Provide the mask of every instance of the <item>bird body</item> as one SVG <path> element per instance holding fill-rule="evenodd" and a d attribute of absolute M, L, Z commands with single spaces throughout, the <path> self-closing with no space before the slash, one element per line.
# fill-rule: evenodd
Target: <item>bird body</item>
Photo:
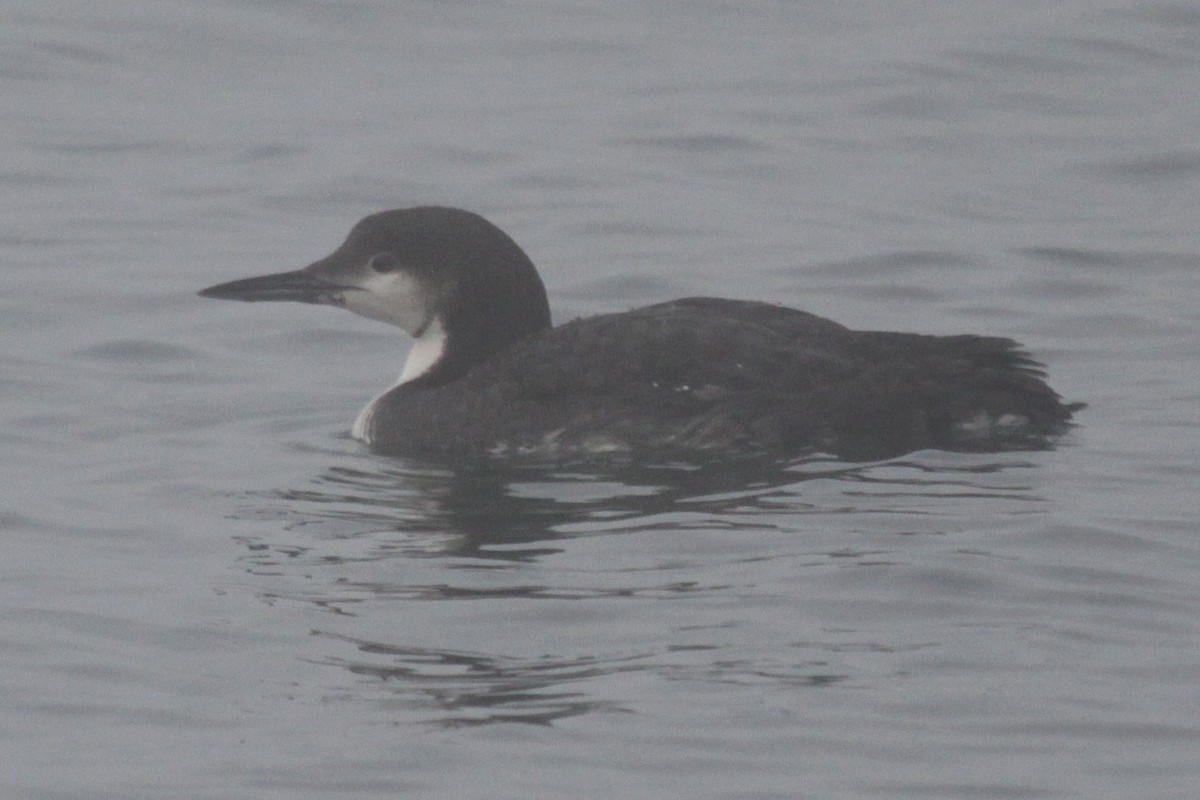
<path fill-rule="evenodd" d="M 806 312 L 766 303 L 702 297 L 688 298 L 551 326 L 544 288 L 531 262 L 509 237 L 481 217 L 458 209 L 423 207 L 379 213 L 361 221 L 339 251 L 303 270 L 224 284 L 202 291 L 205 296 L 250 300 L 294 300 L 335 305 L 400 326 L 417 340 L 398 384 L 371 402 L 354 424 L 354 434 L 376 452 L 389 455 L 476 456 L 728 453 L 764 452 L 786 456 L 818 451 L 856 460 L 883 458 L 925 448 L 972 451 L 1042 448 L 1067 429 L 1079 404 L 1065 404 L 1044 381 L 1041 366 L 1009 339 L 974 335 L 942 336 L 853 330 Z"/>

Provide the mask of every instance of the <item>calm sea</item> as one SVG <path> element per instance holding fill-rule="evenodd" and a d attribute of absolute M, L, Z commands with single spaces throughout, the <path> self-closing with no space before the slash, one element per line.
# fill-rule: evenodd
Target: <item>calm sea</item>
<path fill-rule="evenodd" d="M 519 1 L 8 0 L 2 10 L 0 154 L 0 796 L 25 800 L 717 798 L 1195 798 L 1200 772 L 1200 8 L 1181 0 L 754 2 Z M 460 470 L 369 455 L 346 435 L 358 408 L 396 376 L 408 343 L 395 331 L 327 308 L 206 302 L 194 291 L 219 281 L 302 266 L 328 253 L 366 212 L 431 202 L 482 211 L 517 239 L 542 269 L 558 320 L 697 293 L 773 300 L 864 328 L 1013 336 L 1046 362 L 1062 395 L 1091 405 L 1056 452 L 972 456 L 925 452 L 871 465 L 812 459 L 788 465 Z"/>

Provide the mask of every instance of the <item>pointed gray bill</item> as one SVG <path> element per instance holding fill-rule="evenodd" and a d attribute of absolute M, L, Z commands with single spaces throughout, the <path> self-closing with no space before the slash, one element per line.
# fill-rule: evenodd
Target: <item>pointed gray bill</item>
<path fill-rule="evenodd" d="M 232 281 L 203 289 L 198 294 L 204 297 L 252 302 L 265 301 L 289 301 L 318 304 L 343 305 L 343 292 L 357 290 L 356 287 L 336 284 L 316 277 L 304 269 Z"/>

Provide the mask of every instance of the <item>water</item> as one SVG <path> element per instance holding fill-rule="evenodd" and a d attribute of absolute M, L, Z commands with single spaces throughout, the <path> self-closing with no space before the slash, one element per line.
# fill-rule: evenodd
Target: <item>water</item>
<path fill-rule="evenodd" d="M 0 57 L 4 110 L 0 292 L 0 536 L 0 784 L 9 798 L 689 797 L 704 798 L 1186 798 L 1200 781 L 1200 549 L 1196 542 L 1200 148 L 1200 13 L 1184 2 L 621 3 L 15 2 L 0 12 L 10 45 Z M 517 238 L 543 270 L 558 320 L 692 293 L 776 300 L 865 328 L 1006 334 L 1030 345 L 1066 397 L 1090 402 L 1080 427 L 1057 452 L 972 456 L 924 452 L 880 464 L 800 463 L 460 471 L 368 455 L 345 434 L 358 409 L 397 373 L 406 344 L 386 328 L 324 308 L 211 303 L 193 294 L 213 282 L 301 266 L 329 252 L 363 214 L 431 201 L 482 211 Z"/>

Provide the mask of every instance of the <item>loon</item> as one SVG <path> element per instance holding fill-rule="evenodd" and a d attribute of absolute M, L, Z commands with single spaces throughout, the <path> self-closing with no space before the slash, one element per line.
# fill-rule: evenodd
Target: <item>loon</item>
<path fill-rule="evenodd" d="M 809 313 L 764 302 L 694 297 L 580 319 L 553 328 L 545 288 L 531 260 L 509 236 L 480 215 L 455 208 L 424 206 L 375 213 L 359 221 L 336 252 L 302 269 L 223 283 L 200 291 L 200 296 L 247 301 L 292 301 L 336 306 L 399 327 L 415 340 L 397 383 L 368 404 L 351 429 L 375 454 L 412 456 L 761 453 L 790 457 L 819 452 L 858 461 L 889 458 L 924 449 L 991 452 L 1049 448 L 1083 403 L 1066 403 L 1043 381 L 1044 369 L 1011 339 L 971 335 L 940 336 L 853 330 Z"/>

